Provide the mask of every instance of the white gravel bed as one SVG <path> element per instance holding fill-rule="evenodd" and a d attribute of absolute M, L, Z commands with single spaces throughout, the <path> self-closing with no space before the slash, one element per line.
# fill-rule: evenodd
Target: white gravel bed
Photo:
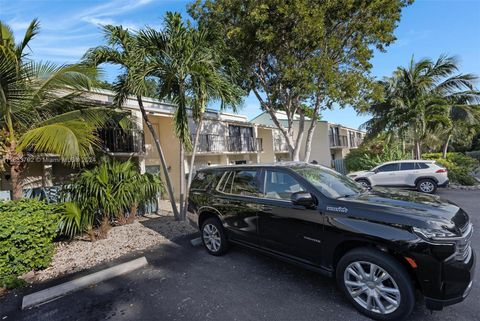
<path fill-rule="evenodd" d="M 48 268 L 34 273 L 29 273 L 25 279 L 29 282 L 39 282 L 58 277 L 59 276 L 76 272 L 113 260 L 131 252 L 146 249 L 150 247 L 169 242 L 170 239 L 183 235 L 191 233 L 196 231 L 186 222 L 182 222 L 174 221 L 173 217 L 169 215 L 153 215 L 148 218 L 143 218 L 130 224 L 114 227 L 108 232 L 108 237 L 94 242 L 82 240 L 75 240 L 68 242 L 60 242 L 56 244 L 55 253 L 52 262 Z"/>

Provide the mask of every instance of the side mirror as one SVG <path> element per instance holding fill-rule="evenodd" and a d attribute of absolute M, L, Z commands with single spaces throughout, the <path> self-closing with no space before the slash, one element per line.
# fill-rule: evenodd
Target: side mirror
<path fill-rule="evenodd" d="M 297 205 L 303 206 L 309 208 L 309 207 L 313 207 L 315 204 L 311 194 L 307 192 L 301 191 L 302 192 L 297 192 L 292 194 L 291 196 L 291 200 L 292 204 Z"/>

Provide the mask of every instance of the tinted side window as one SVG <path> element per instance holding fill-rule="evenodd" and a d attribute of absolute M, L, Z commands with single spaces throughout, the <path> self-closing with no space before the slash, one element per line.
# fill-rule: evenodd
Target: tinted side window
<path fill-rule="evenodd" d="M 415 168 L 415 163 L 411 162 L 407 162 L 409 163 L 401 163 L 400 166 L 400 170 L 414 170 Z"/>
<path fill-rule="evenodd" d="M 378 172 L 384 172 L 397 171 L 398 169 L 398 163 L 393 163 L 395 164 L 390 164 L 384 165 L 378 168 Z"/>
<path fill-rule="evenodd" d="M 219 175 L 219 173 L 211 171 L 212 172 L 203 171 L 199 171 L 195 176 L 194 180 L 192 182 L 191 186 L 191 190 L 207 190 L 210 186 L 216 182 L 217 178 Z"/>
<path fill-rule="evenodd" d="M 272 199 L 290 200 L 293 193 L 297 192 L 304 191 L 304 189 L 295 178 L 288 174 L 283 172 L 271 171 L 266 171 L 265 178 L 265 197 Z"/>
<path fill-rule="evenodd" d="M 425 163 L 416 163 L 416 169 L 426 169 L 430 167 Z"/>
<path fill-rule="evenodd" d="M 260 190 L 258 182 L 258 175 L 257 171 L 253 170 L 242 170 L 240 171 L 232 171 L 227 179 L 223 188 L 223 192 L 234 194 L 246 196 L 260 196 Z"/>

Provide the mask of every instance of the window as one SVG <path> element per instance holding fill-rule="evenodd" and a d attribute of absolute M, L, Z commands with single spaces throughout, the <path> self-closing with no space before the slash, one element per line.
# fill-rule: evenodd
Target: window
<path fill-rule="evenodd" d="M 430 167 L 425 163 L 416 163 L 416 169 L 426 169 Z"/>
<path fill-rule="evenodd" d="M 349 178 L 335 171 L 319 166 L 310 165 L 301 167 L 291 168 L 294 170 L 312 184 L 323 194 L 328 197 L 333 198 L 346 197 L 358 194 L 363 191 L 359 184 Z"/>
<path fill-rule="evenodd" d="M 234 194 L 245 196 L 259 196 L 260 194 L 257 171 L 253 170 L 242 170 L 238 171 L 234 171 L 230 172 L 225 175 L 223 180 L 218 189 L 225 193 Z"/>
<path fill-rule="evenodd" d="M 275 171 L 268 171 L 267 169 L 265 176 L 265 197 L 272 199 L 290 200 L 292 194 L 297 192 L 304 191 L 304 188 L 299 184 L 297 180 L 287 173 Z"/>
<path fill-rule="evenodd" d="M 209 186 L 210 186 L 215 182 L 218 175 L 218 173 L 211 171 L 199 171 L 196 175 L 194 179 L 191 184 L 191 190 L 207 190 Z"/>
<path fill-rule="evenodd" d="M 378 172 L 386 172 L 397 171 L 399 166 L 398 162 L 393 164 L 387 164 L 382 166 L 377 169 Z"/>
<path fill-rule="evenodd" d="M 411 162 L 407 162 L 409 163 L 401 163 L 400 166 L 400 170 L 404 171 L 405 170 L 414 170 L 415 168 L 415 163 Z"/>

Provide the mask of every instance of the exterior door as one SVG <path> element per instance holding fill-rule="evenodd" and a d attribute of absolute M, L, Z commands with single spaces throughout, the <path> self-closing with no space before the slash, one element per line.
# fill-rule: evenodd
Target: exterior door
<path fill-rule="evenodd" d="M 229 171 L 225 173 L 217 188 L 219 194 L 215 201 L 213 207 L 218 209 L 222 214 L 229 238 L 238 241 L 258 245 L 257 216 L 260 206 L 256 200 L 260 197 L 259 178 L 258 171 L 254 169 L 243 169 L 241 170 Z"/>
<path fill-rule="evenodd" d="M 416 167 L 416 163 L 414 162 L 402 162 L 404 163 L 400 163 L 399 180 L 400 182 L 401 180 L 401 185 L 407 185 L 414 186 L 415 184 L 415 179 L 417 176 L 419 171 Z"/>
<path fill-rule="evenodd" d="M 381 166 L 377 169 L 375 174 L 369 177 L 373 184 L 374 185 L 386 186 L 390 186 L 401 185 L 399 174 L 399 163 L 391 163 L 393 164 L 388 164 Z"/>
<path fill-rule="evenodd" d="M 258 216 L 258 228 L 261 246 L 275 252 L 309 263 L 319 263 L 321 258 L 323 215 L 315 208 L 306 208 L 302 206 L 293 205 L 291 201 L 291 195 L 296 192 L 307 191 L 291 174 L 286 171 L 276 170 L 265 170 L 262 176 L 264 184 L 264 196 L 262 200 L 262 207 Z"/>

